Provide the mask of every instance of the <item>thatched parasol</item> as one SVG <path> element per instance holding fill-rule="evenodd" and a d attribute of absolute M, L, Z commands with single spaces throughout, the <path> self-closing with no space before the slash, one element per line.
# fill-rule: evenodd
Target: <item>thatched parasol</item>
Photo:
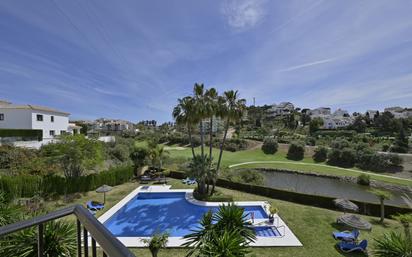
<path fill-rule="evenodd" d="M 96 189 L 96 192 L 99 193 L 104 193 L 104 205 L 105 203 L 105 193 L 110 191 L 114 188 L 113 187 L 106 185 L 104 185 Z"/>
<path fill-rule="evenodd" d="M 335 199 L 334 202 L 337 207 L 341 209 L 345 212 L 348 211 L 357 212 L 359 211 L 359 207 L 357 205 L 350 201 L 346 199 Z"/>
<path fill-rule="evenodd" d="M 360 217 L 358 215 L 350 214 L 344 214 L 337 219 L 337 223 L 345 225 L 349 227 L 364 230 L 370 230 L 372 229 L 372 225 L 368 222 L 364 220 Z"/>

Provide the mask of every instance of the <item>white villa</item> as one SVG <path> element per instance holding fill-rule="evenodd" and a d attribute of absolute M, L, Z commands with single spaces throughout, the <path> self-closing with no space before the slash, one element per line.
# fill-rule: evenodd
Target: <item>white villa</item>
<path fill-rule="evenodd" d="M 65 133 L 75 134 L 80 132 L 80 128 L 74 124 L 69 123 L 69 113 L 52 109 L 51 108 L 27 104 L 23 105 L 19 105 L 4 101 L 0 101 L 0 129 L 10 129 L 33 130 L 42 130 L 42 140 L 41 145 L 52 141 L 55 137 Z"/>
<path fill-rule="evenodd" d="M 353 119 L 350 115 L 348 111 L 340 109 L 338 109 L 332 113 L 330 108 L 328 107 L 320 107 L 310 111 L 310 114 L 311 118 L 321 118 L 323 121 L 323 129 L 335 129 L 349 126 L 353 123 Z"/>
<path fill-rule="evenodd" d="M 267 112 L 269 113 L 268 116 L 271 117 L 275 117 L 287 115 L 291 114 L 294 110 L 295 109 L 294 105 L 290 102 L 282 102 L 278 104 L 273 104 L 270 109 L 269 108 Z"/>
<path fill-rule="evenodd" d="M 397 107 L 389 107 L 384 109 L 385 112 L 389 112 L 393 114 L 395 118 L 407 118 L 412 117 L 412 108 L 404 108 L 396 106 Z"/>

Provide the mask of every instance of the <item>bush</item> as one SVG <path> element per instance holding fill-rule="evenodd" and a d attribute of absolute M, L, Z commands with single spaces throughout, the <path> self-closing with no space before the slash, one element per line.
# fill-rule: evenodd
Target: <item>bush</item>
<path fill-rule="evenodd" d="M 287 158 L 293 160 L 302 160 L 304 157 L 304 151 L 305 151 L 304 147 L 301 143 L 295 142 L 294 142 L 290 144 L 287 155 Z"/>
<path fill-rule="evenodd" d="M 312 157 L 315 162 L 323 162 L 327 160 L 328 150 L 326 147 L 319 147 L 315 149 L 315 153 L 314 153 L 313 157 Z"/>
<path fill-rule="evenodd" d="M 391 146 L 387 144 L 383 144 L 385 145 L 382 145 L 382 151 L 386 152 L 389 151 L 390 147 Z"/>
<path fill-rule="evenodd" d="M 316 144 L 316 139 L 313 137 L 307 137 L 305 143 L 307 144 L 305 145 L 311 146 L 315 146 Z"/>
<path fill-rule="evenodd" d="M 402 162 L 402 160 L 399 156 L 392 154 L 365 153 L 367 154 L 362 154 L 358 156 L 357 166 L 362 169 L 366 170 L 370 170 L 378 172 L 383 172 L 387 171 L 392 168 L 400 166 Z"/>
<path fill-rule="evenodd" d="M 362 174 L 358 176 L 357 181 L 358 184 L 361 185 L 369 186 L 370 184 L 370 176 L 366 174 Z"/>
<path fill-rule="evenodd" d="M 382 238 L 375 239 L 375 247 L 373 252 L 374 256 L 383 257 L 400 257 L 398 256 L 411 257 L 412 255 L 412 240 L 406 236 L 405 236 L 400 233 L 392 231 L 384 234 Z"/>
<path fill-rule="evenodd" d="M 275 154 L 277 152 L 278 148 L 278 143 L 275 139 L 271 138 L 266 138 L 263 143 L 262 148 L 261 146 L 262 151 L 266 154 Z"/>
<path fill-rule="evenodd" d="M 330 152 L 328 156 L 328 164 L 342 167 L 346 167 L 346 168 L 355 166 L 356 161 L 356 153 L 353 149 L 347 148 L 342 149 L 334 148 L 333 148 Z"/>

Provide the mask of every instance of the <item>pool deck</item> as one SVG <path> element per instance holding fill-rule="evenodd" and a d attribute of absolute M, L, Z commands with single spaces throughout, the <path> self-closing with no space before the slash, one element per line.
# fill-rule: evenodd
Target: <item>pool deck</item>
<path fill-rule="evenodd" d="M 149 193 L 151 192 L 155 193 L 164 192 L 186 192 L 185 197 L 187 201 L 193 204 L 203 206 L 218 206 L 223 204 L 227 204 L 227 202 L 205 202 L 194 199 L 193 194 L 193 189 L 171 189 L 170 185 L 152 185 L 148 186 L 140 186 L 133 191 L 101 216 L 97 219 L 102 223 L 106 221 L 126 204 L 141 192 Z M 257 240 L 250 246 L 259 247 L 288 246 L 302 246 L 302 244 L 280 217 L 276 213 L 275 218 L 275 223 L 278 230 L 281 234 L 281 236 L 273 237 L 257 237 Z M 140 240 L 149 238 L 150 237 L 117 237 L 126 247 L 143 247 L 147 246 Z M 234 203 L 239 206 L 260 206 L 267 212 L 269 206 L 268 202 L 262 201 L 243 201 Z M 181 237 L 169 237 L 167 247 L 181 247 L 185 240 Z M 269 226 L 267 219 L 255 219 L 254 224 L 256 226 Z"/>

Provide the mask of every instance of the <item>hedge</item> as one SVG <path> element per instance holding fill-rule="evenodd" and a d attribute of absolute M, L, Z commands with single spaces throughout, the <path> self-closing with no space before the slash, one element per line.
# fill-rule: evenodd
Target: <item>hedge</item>
<path fill-rule="evenodd" d="M 38 141 L 41 141 L 43 137 L 43 130 L 22 129 L 21 129 L 0 129 L 0 138 L 3 137 L 14 137 L 33 138 L 37 138 Z"/>
<path fill-rule="evenodd" d="M 37 194 L 44 196 L 56 194 L 60 195 L 81 192 L 86 192 L 94 190 L 104 184 L 112 186 L 122 184 L 129 181 L 134 175 L 132 166 L 127 166 L 125 167 L 121 167 L 115 168 L 95 174 L 92 174 L 76 178 L 71 178 L 67 179 L 63 177 L 54 175 L 42 177 L 40 176 L 22 175 L 18 176 L 4 176 L 0 177 L 0 191 L 4 192 L 9 199 L 25 197 L 31 197 Z"/>
<path fill-rule="evenodd" d="M 332 201 L 336 198 L 331 197 L 305 194 L 294 192 L 256 185 L 239 183 L 223 179 L 218 179 L 216 185 L 222 187 L 232 189 L 253 194 L 296 203 L 323 208 L 334 210 L 338 210 Z M 350 200 L 360 207 L 360 213 L 368 215 L 380 217 L 380 205 L 378 204 L 356 201 Z M 392 215 L 400 213 L 407 213 L 411 211 L 411 209 L 389 205 L 385 205 L 385 216 L 389 218 Z M 170 177 L 181 179 L 187 176 L 182 172 L 170 171 Z"/>

